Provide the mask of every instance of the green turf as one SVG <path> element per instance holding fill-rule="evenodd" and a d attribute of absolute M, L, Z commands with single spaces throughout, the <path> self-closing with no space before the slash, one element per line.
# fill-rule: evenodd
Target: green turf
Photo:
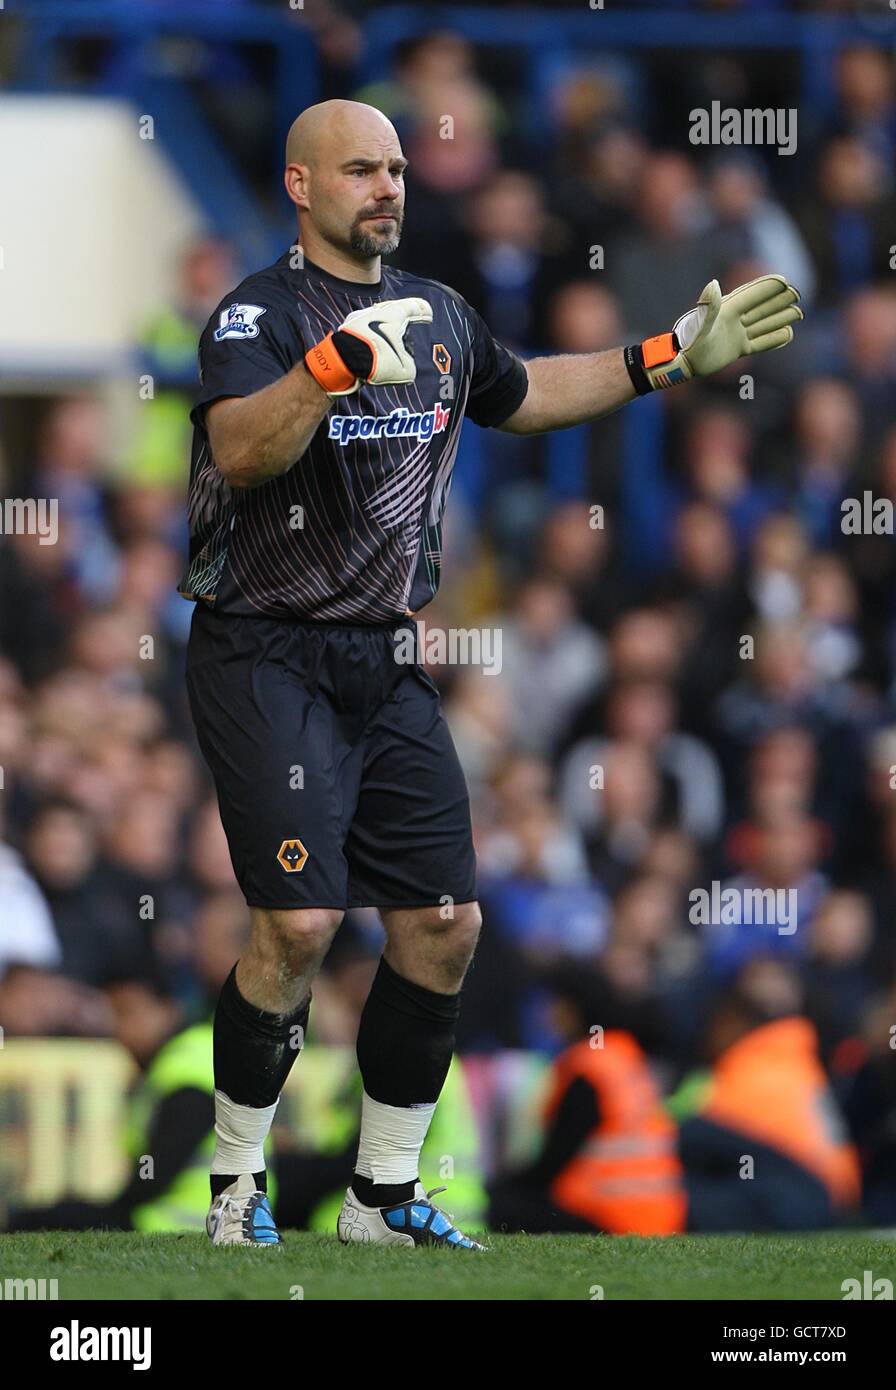
<path fill-rule="evenodd" d="M 426 1249 L 412 1251 L 342 1246 L 332 1237 L 287 1232 L 281 1249 L 211 1248 L 203 1235 L 146 1236 L 111 1233 L 0 1235 L 0 1278 L 57 1279 L 59 1299 L 334 1299 L 589 1300 L 601 1285 L 604 1299 L 843 1299 L 842 1281 L 862 1277 L 865 1270 L 896 1282 L 896 1239 L 849 1235 L 690 1237 L 655 1239 L 572 1236 L 530 1237 L 491 1236 L 491 1252 L 481 1255 Z"/>

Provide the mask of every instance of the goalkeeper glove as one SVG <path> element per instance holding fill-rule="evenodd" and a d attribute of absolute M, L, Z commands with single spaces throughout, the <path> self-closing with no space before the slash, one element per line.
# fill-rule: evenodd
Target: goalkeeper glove
<path fill-rule="evenodd" d="M 705 287 L 695 308 L 681 316 L 670 333 L 661 334 L 625 350 L 625 362 L 638 395 L 717 372 L 743 356 L 781 348 L 793 341 L 793 323 L 803 319 L 803 312 L 798 306 L 799 292 L 778 275 L 771 274 L 754 279 L 722 297 L 718 281 L 713 280 Z"/>
<path fill-rule="evenodd" d="M 398 300 L 379 302 L 369 307 L 351 312 L 337 329 L 330 332 L 305 355 L 306 367 L 331 398 L 351 394 L 363 383 L 371 385 L 407 385 L 416 379 L 416 366 L 410 349 L 403 341 L 409 323 L 432 322 L 432 307 L 422 298 L 410 297 Z"/>

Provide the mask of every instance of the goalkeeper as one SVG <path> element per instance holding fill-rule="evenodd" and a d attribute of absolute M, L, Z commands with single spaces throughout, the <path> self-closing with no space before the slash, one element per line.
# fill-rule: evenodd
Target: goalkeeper
<path fill-rule="evenodd" d="M 394 128 L 374 107 L 331 100 L 302 112 L 288 134 L 284 186 L 298 213 L 300 242 L 222 301 L 202 335 L 189 490 L 190 554 L 179 592 L 195 602 L 187 659 L 187 686 L 198 739 L 213 776 L 235 872 L 251 912 L 251 940 L 221 991 L 214 1026 L 216 1140 L 207 1228 L 213 1243 L 279 1244 L 265 1191 L 263 1147 L 283 1084 L 305 1037 L 314 978 L 347 907 L 379 908 L 388 942 L 362 1015 L 357 1046 L 363 1089 L 359 1150 L 337 1228 L 342 1241 L 480 1249 L 419 1184 L 419 1154 L 450 1063 L 461 988 L 480 925 L 467 791 L 436 689 L 419 663 L 404 659 L 414 614 L 431 600 L 439 584 L 442 521 L 463 418 L 520 435 L 563 428 L 612 412 L 636 396 L 718 371 L 739 357 L 786 346 L 801 315 L 797 292 L 777 275 L 765 275 L 723 297 L 715 280 L 673 328 L 643 343 L 591 355 L 521 359 L 494 340 L 484 322 L 453 289 L 381 264 L 399 244 L 404 216 L 404 159 Z"/>

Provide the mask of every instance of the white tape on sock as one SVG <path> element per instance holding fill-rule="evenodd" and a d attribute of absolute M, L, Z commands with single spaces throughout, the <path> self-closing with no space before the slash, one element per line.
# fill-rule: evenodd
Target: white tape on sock
<path fill-rule="evenodd" d="M 263 1144 L 270 1130 L 279 1101 L 268 1107 L 257 1108 L 235 1103 L 224 1093 L 216 1089 L 214 1093 L 216 1144 L 210 1170 L 212 1174 L 241 1174 L 262 1172 L 265 1167 Z"/>
<path fill-rule="evenodd" d="M 356 1172 L 380 1185 L 389 1185 L 412 1182 L 417 1178 L 419 1170 L 419 1157 L 435 1108 L 435 1103 L 408 1108 L 391 1106 L 375 1101 L 365 1091 L 362 1101 L 362 1121 Z"/>

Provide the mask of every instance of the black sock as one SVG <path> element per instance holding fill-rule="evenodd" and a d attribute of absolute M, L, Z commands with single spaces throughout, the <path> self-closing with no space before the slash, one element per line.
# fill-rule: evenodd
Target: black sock
<path fill-rule="evenodd" d="M 361 1017 L 357 1045 L 357 1056 L 365 1092 L 379 1103 L 405 1108 L 437 1102 L 451 1062 L 460 1003 L 460 994 L 446 995 L 429 990 L 399 975 L 382 958 Z M 354 1193 L 365 1206 L 384 1206 L 413 1198 L 415 1183 L 378 1185 L 356 1172 L 351 1183 Z"/>
<path fill-rule="evenodd" d="M 224 1190 L 237 1180 L 238 1175 L 231 1175 L 209 1174 L 212 1199 L 219 1196 Z M 266 1171 L 262 1169 L 261 1173 L 254 1173 L 253 1177 L 257 1190 L 267 1193 L 267 1184 Z"/>
<path fill-rule="evenodd" d="M 264 1109 L 276 1102 L 292 1066 L 300 1051 L 308 1021 L 311 996 L 291 1015 L 279 1015 L 268 1013 L 251 1005 L 238 991 L 235 966 L 222 987 L 214 1019 L 214 1077 L 216 1089 L 225 1093 L 234 1103 Z"/>
<path fill-rule="evenodd" d="M 412 1200 L 415 1194 L 416 1180 L 403 1184 L 376 1184 L 370 1179 L 356 1173 L 353 1176 L 351 1185 L 356 1197 L 362 1205 L 370 1207 L 384 1207 Z"/>
<path fill-rule="evenodd" d="M 215 1087 L 236 1103 L 263 1109 L 275 1103 L 301 1047 L 308 1021 L 311 996 L 291 1015 L 275 1015 L 256 1008 L 242 997 L 236 983 L 235 966 L 221 990 L 214 1018 L 213 1039 Z M 211 1196 L 216 1197 L 240 1175 L 210 1174 Z M 253 1173 L 257 1189 L 266 1192 L 266 1173 Z"/>

